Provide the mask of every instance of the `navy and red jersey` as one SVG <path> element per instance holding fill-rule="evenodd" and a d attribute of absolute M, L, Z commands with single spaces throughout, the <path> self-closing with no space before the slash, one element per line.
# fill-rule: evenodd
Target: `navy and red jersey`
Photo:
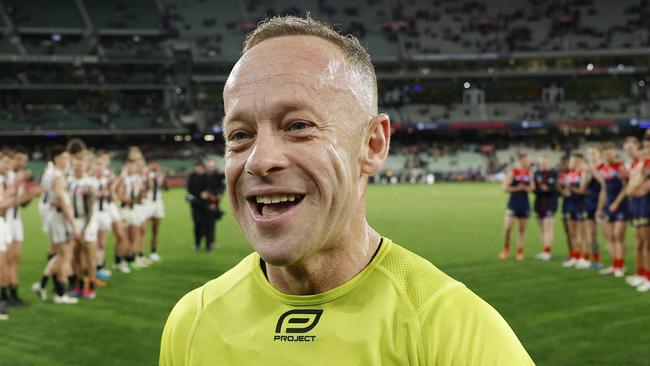
<path fill-rule="evenodd" d="M 558 179 L 558 172 L 553 169 L 549 170 L 541 170 L 535 171 L 534 175 L 535 183 L 536 183 L 534 208 L 540 217 L 549 217 L 556 212 L 558 203 L 558 196 L 559 192 L 557 188 Z M 542 185 L 546 185 L 548 189 L 547 191 L 542 190 Z"/>
<path fill-rule="evenodd" d="M 576 189 L 580 188 L 582 181 L 584 178 L 584 171 L 575 169 L 574 170 L 570 170 L 567 174 L 565 178 L 566 184 L 569 188 L 574 188 Z M 581 204 L 584 204 L 585 194 L 574 192 L 573 189 L 570 193 L 569 198 L 568 196 L 569 201 Z"/>
<path fill-rule="evenodd" d="M 557 187 L 558 177 L 558 172 L 553 169 L 548 170 L 541 170 L 535 171 L 534 176 L 535 181 L 536 185 L 535 194 L 538 195 L 557 195 L 558 193 Z M 549 190 L 544 192 L 541 188 L 542 185 L 546 185 Z"/>
<path fill-rule="evenodd" d="M 508 206 L 510 209 L 527 208 L 529 207 L 528 195 L 528 191 L 517 191 L 515 192 L 511 192 L 509 197 Z M 512 169 L 512 180 L 510 186 L 515 187 L 521 184 L 523 184 L 528 187 L 532 184 L 531 180 L 530 171 L 527 169 Z"/>
<path fill-rule="evenodd" d="M 607 205 L 610 205 L 616 198 L 620 193 L 623 188 L 623 182 L 625 171 L 624 166 L 622 162 L 616 162 L 609 164 L 604 164 L 598 169 L 598 173 L 605 179 L 605 188 L 607 199 Z"/>
<path fill-rule="evenodd" d="M 600 183 L 595 177 L 591 177 L 591 178 L 587 186 L 587 191 L 585 199 L 585 209 L 588 211 L 595 211 L 598 206 L 599 196 L 602 188 Z M 605 164 L 599 164 L 596 168 L 597 172 L 605 166 Z"/>

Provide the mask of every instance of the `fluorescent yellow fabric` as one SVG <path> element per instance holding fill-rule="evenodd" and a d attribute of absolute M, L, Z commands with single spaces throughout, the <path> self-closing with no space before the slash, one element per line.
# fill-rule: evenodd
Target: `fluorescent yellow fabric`
<path fill-rule="evenodd" d="M 426 260 L 384 238 L 381 248 L 371 263 L 349 282 L 322 294 L 303 296 L 286 295 L 272 288 L 261 271 L 259 254 L 253 253 L 228 272 L 185 295 L 173 309 L 166 323 L 161 342 L 160 365 L 284 365 L 466 365 L 497 366 L 533 365 L 532 361 L 508 325 L 494 309 L 460 283 L 447 276 Z"/>

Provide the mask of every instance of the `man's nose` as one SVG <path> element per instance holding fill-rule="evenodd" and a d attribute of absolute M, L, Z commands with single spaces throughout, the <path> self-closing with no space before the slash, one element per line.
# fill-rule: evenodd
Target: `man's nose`
<path fill-rule="evenodd" d="M 275 171 L 279 171 L 288 167 L 288 161 L 285 152 L 287 142 L 282 139 L 277 132 L 270 129 L 259 129 L 253 149 L 246 162 L 245 169 L 248 174 L 254 175 L 260 177 L 264 177 Z"/>

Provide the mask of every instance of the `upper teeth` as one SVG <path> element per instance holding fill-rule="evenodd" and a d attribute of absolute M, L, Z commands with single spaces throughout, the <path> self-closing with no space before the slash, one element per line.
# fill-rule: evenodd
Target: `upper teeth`
<path fill-rule="evenodd" d="M 267 204 L 285 202 L 290 201 L 294 201 L 296 198 L 296 196 L 292 194 L 287 194 L 289 195 L 260 195 L 256 196 L 256 202 L 259 203 Z"/>

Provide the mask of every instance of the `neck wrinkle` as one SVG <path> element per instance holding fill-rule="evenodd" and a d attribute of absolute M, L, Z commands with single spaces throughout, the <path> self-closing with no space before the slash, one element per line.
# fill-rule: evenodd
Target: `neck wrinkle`
<path fill-rule="evenodd" d="M 373 228 L 366 224 L 360 239 L 348 241 L 344 244 L 333 247 L 324 252 L 319 253 L 308 261 L 285 266 L 274 266 L 266 263 L 267 278 L 270 284 L 280 292 L 291 295 L 308 295 L 319 294 L 340 286 L 350 280 L 363 270 L 371 261 L 380 243 L 381 237 Z"/>

